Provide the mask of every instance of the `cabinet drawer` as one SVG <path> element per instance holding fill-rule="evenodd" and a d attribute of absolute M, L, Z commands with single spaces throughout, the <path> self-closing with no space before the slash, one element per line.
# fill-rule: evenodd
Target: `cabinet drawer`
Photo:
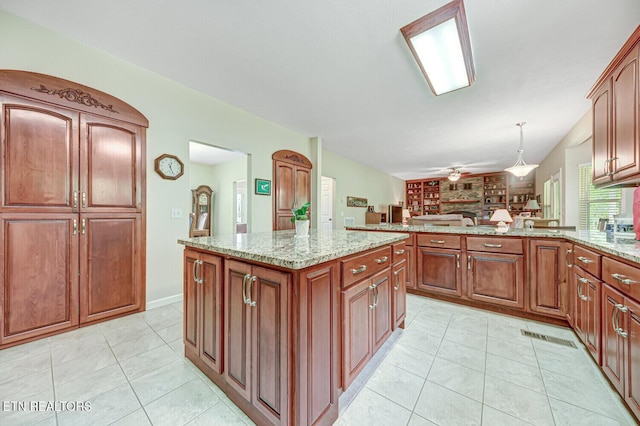
<path fill-rule="evenodd" d="M 392 260 L 393 264 L 394 264 L 406 258 L 408 252 L 406 246 L 406 245 L 403 240 L 403 242 L 397 243 L 392 246 Z"/>
<path fill-rule="evenodd" d="M 392 255 L 391 246 L 376 249 L 341 261 L 342 281 L 342 287 L 344 288 L 360 280 L 380 271 L 390 266 L 392 262 Z"/>
<path fill-rule="evenodd" d="M 573 263 L 598 278 L 602 277 L 601 276 L 601 258 L 602 256 L 594 252 L 584 248 L 576 245 L 574 246 Z"/>
<path fill-rule="evenodd" d="M 606 283 L 628 295 L 640 301 L 640 269 L 612 259 L 605 257 L 602 260 L 602 278 Z"/>
<path fill-rule="evenodd" d="M 467 250 L 472 251 L 493 252 L 500 253 L 523 254 L 523 243 L 522 239 L 516 238 L 503 238 L 481 237 L 466 237 L 467 245 Z"/>
<path fill-rule="evenodd" d="M 417 237 L 418 242 L 418 246 L 429 247 L 450 248 L 455 249 L 459 249 L 461 245 L 460 246 L 461 237 L 457 235 L 431 234 L 419 234 Z"/>

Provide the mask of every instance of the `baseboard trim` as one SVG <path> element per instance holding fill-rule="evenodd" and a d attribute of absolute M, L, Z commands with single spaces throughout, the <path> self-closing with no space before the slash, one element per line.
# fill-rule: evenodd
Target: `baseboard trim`
<path fill-rule="evenodd" d="M 167 305 L 174 303 L 182 302 L 183 298 L 183 294 L 177 294 L 175 295 L 147 302 L 146 305 L 146 310 L 148 310 Z"/>

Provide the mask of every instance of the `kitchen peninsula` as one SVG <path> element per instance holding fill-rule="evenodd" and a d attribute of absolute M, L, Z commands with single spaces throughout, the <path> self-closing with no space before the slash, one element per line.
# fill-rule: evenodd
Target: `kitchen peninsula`
<path fill-rule="evenodd" d="M 184 253 L 184 333 L 185 355 L 215 383 L 256 423 L 290 425 L 331 424 L 338 418 L 338 398 L 365 366 L 377 350 L 397 327 L 404 327 L 407 263 L 404 239 L 408 237 L 408 233 L 341 231 L 322 232 L 311 230 L 309 238 L 296 238 L 293 231 L 283 231 L 181 239 L 177 242 L 186 246 Z"/>
<path fill-rule="evenodd" d="M 512 229 L 505 233 L 497 233 L 494 226 L 471 226 L 467 227 L 439 226 L 364 225 L 349 228 L 364 231 L 408 232 L 410 236 L 405 242 L 409 257 L 408 292 L 458 303 L 571 327 L 582 341 L 604 374 L 623 398 L 636 418 L 640 419 L 640 306 L 640 242 L 627 238 L 607 237 L 606 233 L 597 231 L 583 232 L 543 229 Z"/>

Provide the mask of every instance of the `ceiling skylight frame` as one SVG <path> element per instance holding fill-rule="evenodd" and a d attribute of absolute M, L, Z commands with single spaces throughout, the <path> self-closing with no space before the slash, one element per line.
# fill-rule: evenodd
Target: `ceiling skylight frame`
<path fill-rule="evenodd" d="M 472 85 L 475 81 L 475 69 L 463 0 L 453 0 L 453 1 L 403 27 L 400 30 L 403 35 L 431 90 L 437 96 Z M 455 87 L 443 90 L 438 89 L 430 77 L 426 67 L 421 60 L 417 50 L 412 40 L 428 31 L 445 23 L 450 20 L 454 21 L 456 25 L 460 50 L 464 64 L 464 71 L 466 75 L 467 84 L 457 85 Z"/>

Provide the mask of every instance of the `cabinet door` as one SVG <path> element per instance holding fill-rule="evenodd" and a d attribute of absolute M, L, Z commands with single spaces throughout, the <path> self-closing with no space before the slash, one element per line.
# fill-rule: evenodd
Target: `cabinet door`
<path fill-rule="evenodd" d="M 414 245 L 406 245 L 405 249 L 407 253 L 407 265 L 406 288 L 416 289 L 417 285 L 416 258 L 416 251 Z"/>
<path fill-rule="evenodd" d="M 624 315 L 618 312 L 616 305 L 621 305 L 625 302 L 623 296 L 618 292 L 606 284 L 603 287 L 603 296 L 602 317 L 603 321 L 602 334 L 602 367 L 604 372 L 618 392 L 622 395 L 624 394 L 624 340 L 615 330 L 616 323 L 624 327 Z"/>
<path fill-rule="evenodd" d="M 0 240 L 2 244 L 1 262 L 0 266 L 4 291 L 0 293 L 2 320 L 0 333 L 0 344 L 5 344 L 77 326 L 78 321 L 78 237 L 74 233 L 74 219 L 77 224 L 77 215 L 46 215 L 26 214 L 14 215 L 4 214 L 1 221 Z"/>
<path fill-rule="evenodd" d="M 252 270 L 252 282 L 247 290 L 247 297 L 251 299 L 252 331 L 251 341 L 252 353 L 252 404 L 263 414 L 275 424 L 288 424 L 289 402 L 288 390 L 289 386 L 289 361 L 287 352 L 289 348 L 288 320 L 289 312 L 289 275 L 268 269 L 254 266 Z"/>
<path fill-rule="evenodd" d="M 200 333 L 199 338 L 199 355 L 202 361 L 218 374 L 222 373 L 222 318 L 223 314 L 222 305 L 222 287 L 223 271 L 222 258 L 208 254 L 202 253 L 199 259 L 199 266 L 196 271 L 197 278 L 200 282 L 198 290 L 198 317 Z"/>
<path fill-rule="evenodd" d="M 141 257 L 141 218 L 139 214 L 124 214 L 114 215 L 86 214 L 79 217 L 80 249 L 80 322 L 85 323 L 140 309 L 141 304 L 144 299 L 144 274 Z"/>
<path fill-rule="evenodd" d="M 249 402 L 251 398 L 251 356 L 250 342 L 251 334 L 250 307 L 244 302 L 247 291 L 247 282 L 251 277 L 251 265 L 229 259 L 225 267 L 224 294 L 224 302 L 223 307 L 225 319 L 224 326 L 224 375 L 226 383 Z"/>
<path fill-rule="evenodd" d="M 592 182 L 595 185 L 606 183 L 611 181 L 612 164 L 610 166 L 610 160 L 612 131 L 611 127 L 612 105 L 612 86 L 611 79 L 608 79 L 594 94 L 592 98 L 593 130 L 593 154 L 592 158 L 593 174 Z"/>
<path fill-rule="evenodd" d="M 80 189 L 80 203 L 82 211 L 91 212 L 141 212 L 142 200 L 142 186 L 143 130 L 138 126 L 115 121 L 100 117 L 83 114 L 81 118 L 81 140 L 80 161 L 82 165 Z"/>
<path fill-rule="evenodd" d="M 585 304 L 586 314 L 585 329 L 586 333 L 585 338 L 585 344 L 598 364 L 601 365 L 601 355 L 600 351 L 601 333 L 601 290 L 602 284 L 600 280 L 591 279 L 583 288 L 584 295 L 586 298 Z"/>
<path fill-rule="evenodd" d="M 2 137 L 2 175 L 3 189 L 1 210 L 5 212 L 15 211 L 70 213 L 78 208 L 73 192 L 77 190 L 78 148 L 78 114 L 61 108 L 2 95 L 0 99 L 2 106 L 2 117 L 0 123 L 0 133 Z"/>
<path fill-rule="evenodd" d="M 391 334 L 392 328 L 392 295 L 393 287 L 391 281 L 391 272 L 388 268 L 387 270 L 371 278 L 372 285 L 374 288 L 374 307 L 372 310 L 372 327 L 373 333 L 372 337 L 373 353 L 377 351 Z"/>
<path fill-rule="evenodd" d="M 614 72 L 612 80 L 613 94 L 613 117 L 612 121 L 613 133 L 612 138 L 613 142 L 612 163 L 614 167 L 613 180 L 619 180 L 640 174 L 640 145 L 638 123 L 638 46 L 636 46 Z"/>
<path fill-rule="evenodd" d="M 517 308 L 524 309 L 524 291 L 523 256 L 519 255 L 469 252 L 467 258 L 467 281 L 469 288 L 469 297 L 476 300 Z"/>
<path fill-rule="evenodd" d="M 406 315 L 406 277 L 408 269 L 408 263 L 406 259 L 396 263 L 393 267 L 393 280 L 392 313 L 393 311 L 392 329 L 395 329 L 403 325 Z"/>
<path fill-rule="evenodd" d="M 296 203 L 296 167 L 292 164 L 278 161 L 274 161 L 274 188 L 275 192 L 274 197 L 275 208 L 274 225 L 274 230 L 289 229 L 293 229 L 295 225 L 290 222 L 290 219 L 293 215 L 291 210 Z"/>
<path fill-rule="evenodd" d="M 619 324 L 627 334 L 625 350 L 625 400 L 636 417 L 640 419 L 640 305 L 625 297 L 625 306 L 629 311 L 624 315 L 625 321 Z M 622 319 L 623 315 L 621 312 L 620 316 Z"/>
<path fill-rule="evenodd" d="M 200 253 L 195 250 L 185 249 L 183 259 L 183 341 L 187 349 L 197 353 L 199 352 L 199 326 L 198 322 L 199 312 L 198 294 L 199 280 L 198 276 L 199 260 Z"/>
<path fill-rule="evenodd" d="M 350 287 L 342 293 L 341 297 L 343 334 L 343 389 L 347 389 L 357 375 L 364 367 L 372 356 L 371 334 L 372 330 L 372 321 L 370 312 L 373 308 L 372 290 L 370 290 L 370 280 L 365 280 Z"/>
<path fill-rule="evenodd" d="M 531 240 L 530 245 L 530 307 L 532 311 L 547 315 L 564 318 L 566 314 L 566 304 L 567 295 L 565 257 L 565 242 L 548 239 L 546 240 Z"/>
<path fill-rule="evenodd" d="M 441 249 L 422 247 L 418 247 L 418 279 L 417 288 L 432 292 L 456 296 L 462 296 L 462 288 L 460 266 L 460 258 L 461 254 L 460 250 Z"/>
<path fill-rule="evenodd" d="M 573 256 L 573 246 L 567 244 L 565 254 L 565 271 L 567 282 L 567 307 L 566 318 L 570 326 L 575 329 L 576 302 L 575 297 L 576 291 L 576 287 L 573 270 Z"/>

